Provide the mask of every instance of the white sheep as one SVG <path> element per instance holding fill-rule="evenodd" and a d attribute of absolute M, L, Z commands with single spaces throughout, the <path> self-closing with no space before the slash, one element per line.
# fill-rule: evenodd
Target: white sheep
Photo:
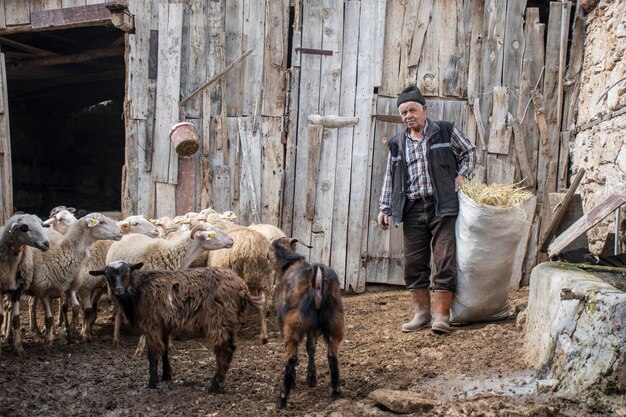
<path fill-rule="evenodd" d="M 91 270 L 103 269 L 106 264 L 106 260 L 107 254 L 113 242 L 109 240 L 95 241 L 90 248 L 90 256 L 78 277 L 79 283 L 77 294 L 82 306 L 83 314 L 83 321 L 81 333 L 82 338 L 86 341 L 90 340 L 93 325 L 97 318 L 97 304 L 100 297 L 107 290 L 106 278 L 93 276 L 88 273 Z M 137 215 L 127 217 L 127 218 L 117 223 L 124 235 L 135 234 L 139 234 L 154 238 L 158 237 L 159 231 L 155 225 L 145 216 Z"/>
<path fill-rule="evenodd" d="M 19 266 L 19 275 L 24 293 L 38 298 L 42 301 L 45 312 L 46 342 L 46 350 L 51 350 L 54 337 L 52 329 L 53 320 L 50 302 L 52 298 L 59 297 L 69 290 L 77 275 L 89 256 L 89 246 L 97 240 L 119 240 L 123 236 L 119 227 L 113 220 L 98 213 L 90 213 L 71 225 L 66 235 L 48 251 L 44 253 L 26 249 Z M 17 355 L 24 356 L 25 352 L 18 337 L 14 339 L 14 348 Z M 19 304 L 13 303 L 13 314 L 19 315 Z M 67 336 L 69 342 L 72 336 L 68 331 Z"/>
<path fill-rule="evenodd" d="M 273 225 L 269 224 L 253 224 L 246 227 L 256 231 L 263 235 L 269 242 L 273 242 L 272 241 L 279 238 L 286 237 L 286 234 L 279 228 Z"/>
<path fill-rule="evenodd" d="M 13 305 L 17 304 L 19 309 L 19 302 L 21 291 L 18 287 L 16 277 L 19 265 L 23 255 L 25 246 L 33 247 L 42 251 L 49 251 L 50 245 L 42 220 L 36 216 L 28 214 L 17 214 L 9 218 L 0 232 L 0 323 L 4 323 L 4 304 L 2 300 L 5 294 L 11 295 Z M 11 309 L 11 318 L 6 317 L 5 335 L 8 336 L 11 325 L 17 329 L 15 337 L 20 338 L 19 329 L 20 325 L 19 316 L 15 314 L 17 310 Z"/>
<path fill-rule="evenodd" d="M 233 241 L 229 236 L 209 225 L 201 224 L 196 226 L 190 231 L 186 231 L 176 240 L 157 238 L 152 239 L 144 235 L 132 234 L 124 236 L 120 241 L 112 244 L 107 255 L 106 264 L 116 261 L 123 260 L 129 263 L 143 263 L 146 269 L 170 270 L 170 271 L 188 268 L 194 260 L 203 252 L 233 246 Z M 121 312 L 116 315 L 113 340 L 114 345 L 118 345 L 121 321 Z M 141 356 L 143 344 L 141 340 L 136 354 Z"/>

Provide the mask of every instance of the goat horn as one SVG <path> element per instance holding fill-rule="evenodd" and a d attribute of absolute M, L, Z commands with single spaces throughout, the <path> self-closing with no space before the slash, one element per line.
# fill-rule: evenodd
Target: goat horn
<path fill-rule="evenodd" d="M 196 225 L 191 229 L 190 238 L 193 239 L 194 239 L 194 235 L 199 231 L 200 231 L 204 230 L 204 223 L 200 223 Z"/>
<path fill-rule="evenodd" d="M 312 246 L 311 246 L 302 241 L 301 239 L 297 238 L 293 238 L 293 239 L 301 244 L 306 247 L 310 249 L 314 247 Z"/>

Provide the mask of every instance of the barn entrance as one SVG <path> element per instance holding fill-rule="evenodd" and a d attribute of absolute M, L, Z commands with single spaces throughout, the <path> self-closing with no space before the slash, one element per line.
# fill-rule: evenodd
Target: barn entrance
<path fill-rule="evenodd" d="M 87 27 L 43 32 L 19 33 L 0 37 L 0 43 L 5 59 L 11 145 L 13 200 L 14 210 L 37 214 L 45 218 L 52 207 L 59 205 L 73 206 L 88 211 L 119 211 L 121 206 L 121 187 L 125 140 L 123 112 L 124 86 L 124 32 L 110 27 Z"/>

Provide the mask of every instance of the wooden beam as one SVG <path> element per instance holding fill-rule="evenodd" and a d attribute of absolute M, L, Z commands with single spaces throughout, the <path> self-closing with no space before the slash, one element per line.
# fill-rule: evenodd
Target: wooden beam
<path fill-rule="evenodd" d="M 529 163 L 524 142 L 524 137 L 522 136 L 520 124 L 517 118 L 513 118 L 509 112 L 508 117 L 514 121 L 512 121 L 514 141 L 516 156 L 519 163 L 521 172 L 523 177 L 523 181 L 530 187 L 534 189 L 535 181 L 534 175 Z"/>
<path fill-rule="evenodd" d="M 554 240 L 548 248 L 548 256 L 552 257 L 560 253 L 569 244 L 581 234 L 590 229 L 622 205 L 626 203 L 626 186 L 623 186 L 603 201 L 588 213 L 582 217 Z"/>
<path fill-rule="evenodd" d="M 560 206 L 558 207 L 545 231 L 540 243 L 539 248 L 540 252 L 546 252 L 548 243 L 548 241 L 552 238 L 565 214 L 570 203 L 574 196 L 576 190 L 586 171 L 582 168 L 579 169 Z"/>
<path fill-rule="evenodd" d="M 324 128 L 320 125 L 311 124 L 307 128 L 307 137 L 309 145 L 307 174 L 306 189 L 306 211 L 305 215 L 307 220 L 313 220 L 315 215 L 316 187 L 319 171 L 322 142 L 322 137 Z"/>
<path fill-rule="evenodd" d="M 206 83 L 199 87 L 195 90 L 187 97 L 180 101 L 181 108 L 190 100 L 193 98 L 203 90 L 214 82 L 220 79 L 230 70 L 236 66 L 251 53 L 254 49 L 250 49 L 238 58 L 217 74 L 209 79 Z"/>
<path fill-rule="evenodd" d="M 31 28 L 35 30 L 50 29 L 61 29 L 77 27 L 100 25 L 111 25 L 111 11 L 103 4 L 90 5 L 31 12 Z"/>
<path fill-rule="evenodd" d="M 10 39 L 4 37 L 0 37 L 0 44 L 7 45 L 39 56 L 44 56 L 59 55 L 53 52 L 38 48 Z"/>
<path fill-rule="evenodd" d="M 106 57 L 119 56 L 123 56 L 125 52 L 125 47 L 117 47 L 113 48 L 108 48 L 88 51 L 83 53 L 71 55 L 64 55 L 34 59 L 25 61 L 11 65 L 12 68 L 25 68 L 71 64 L 86 62 Z"/>
<path fill-rule="evenodd" d="M 309 115 L 308 120 L 310 124 L 320 125 L 326 128 L 334 128 L 349 127 L 353 126 L 357 124 L 359 120 L 357 117 L 351 117 L 333 116 Z"/>

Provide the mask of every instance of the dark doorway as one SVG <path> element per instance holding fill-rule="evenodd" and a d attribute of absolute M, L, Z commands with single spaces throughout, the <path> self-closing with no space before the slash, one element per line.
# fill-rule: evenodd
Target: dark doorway
<path fill-rule="evenodd" d="M 124 160 L 125 136 L 123 114 L 124 84 L 124 33 L 114 28 L 92 27 L 43 32 L 24 33 L 1 37 L 0 42 L 6 61 L 13 176 L 14 210 L 27 212 L 46 217 L 52 207 L 59 205 L 73 206 L 88 211 L 119 211 L 121 206 L 121 177 Z"/>

